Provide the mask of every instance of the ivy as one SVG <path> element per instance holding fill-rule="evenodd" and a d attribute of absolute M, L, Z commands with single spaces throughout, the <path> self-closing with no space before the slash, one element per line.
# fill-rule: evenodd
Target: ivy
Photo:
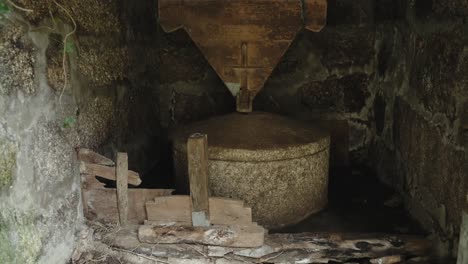
<path fill-rule="evenodd" d="M 74 127 L 72 126 L 76 123 L 76 119 L 74 117 L 68 116 L 70 117 L 66 117 L 64 121 L 62 126 L 64 127 L 62 128 L 69 128 Z"/>
<path fill-rule="evenodd" d="M 6 3 L 5 0 L 0 0 L 0 14 L 8 14 L 10 12 L 10 8 L 9 7 Z"/>
<path fill-rule="evenodd" d="M 74 49 L 75 51 L 75 46 L 73 42 L 69 41 L 68 40 L 65 46 L 65 52 L 69 54 L 69 53 L 73 53 Z"/>

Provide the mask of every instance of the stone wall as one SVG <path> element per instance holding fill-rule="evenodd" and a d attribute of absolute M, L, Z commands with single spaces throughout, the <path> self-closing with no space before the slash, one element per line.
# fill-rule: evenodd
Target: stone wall
<path fill-rule="evenodd" d="M 115 1 L 47 1 L 19 0 L 14 3 L 33 11 L 24 12 L 0 0 L 0 127 L 0 263 L 67 263 L 74 247 L 76 233 L 84 222 L 81 209 L 79 168 L 75 148 L 80 147 L 99 149 L 109 156 L 116 150 L 133 151 L 140 146 L 131 141 L 143 140 L 143 144 L 153 143 L 147 137 L 157 138 L 159 125 L 158 116 L 145 105 L 158 99 L 151 91 L 154 84 L 145 79 L 147 86 L 133 86 L 131 79 L 137 77 L 138 70 L 128 71 L 130 67 L 141 64 L 131 60 L 134 51 L 125 35 L 125 20 L 122 16 L 120 3 Z M 66 35 L 73 31 L 75 21 L 77 25 L 76 31 L 69 36 L 65 49 L 63 42 Z M 65 83 L 63 62 L 67 71 Z"/>
<path fill-rule="evenodd" d="M 384 24 L 378 26 L 378 30 L 384 30 L 384 41 L 378 42 L 379 81 L 376 92 L 371 125 L 375 135 L 372 140 L 368 155 L 370 163 L 379 173 L 381 179 L 399 189 L 405 198 L 408 211 L 430 232 L 437 243 L 439 255 L 451 255 L 455 257 L 457 248 L 463 210 L 466 210 L 466 197 L 468 193 L 468 179 L 467 130 L 468 120 L 466 115 L 468 98 L 468 26 L 466 22 L 468 3 L 461 1 L 408 1 L 405 13 L 405 20 L 392 25 Z"/>

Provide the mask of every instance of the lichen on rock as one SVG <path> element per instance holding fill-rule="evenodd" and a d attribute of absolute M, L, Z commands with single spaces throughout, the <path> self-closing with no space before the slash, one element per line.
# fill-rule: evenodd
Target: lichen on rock
<path fill-rule="evenodd" d="M 35 224 L 35 220 L 32 213 L 21 212 L 9 210 L 2 210 L 0 213 L 0 263 L 23 263 L 25 264 L 36 263 L 42 247 L 41 235 Z"/>
<path fill-rule="evenodd" d="M 21 91 L 27 94 L 32 94 L 35 92 L 34 79 L 34 64 L 35 60 L 34 55 L 34 48 L 30 40 L 27 36 L 27 30 L 22 26 L 17 25 L 9 21 L 0 24 L 0 72 L 2 73 L 0 76 L 0 94 L 10 94 L 16 91 Z"/>
<path fill-rule="evenodd" d="M 16 156 L 18 149 L 16 144 L 10 141 L 5 140 L 0 138 L 0 188 L 11 185 L 13 181 L 14 170 L 16 166 Z"/>

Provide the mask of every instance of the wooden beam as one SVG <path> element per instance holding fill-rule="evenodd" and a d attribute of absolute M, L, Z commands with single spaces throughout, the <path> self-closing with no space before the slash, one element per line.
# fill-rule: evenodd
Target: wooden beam
<path fill-rule="evenodd" d="M 128 223 L 128 157 L 127 153 L 118 153 L 117 156 L 116 179 L 117 179 L 117 198 L 119 214 L 119 222 L 121 226 L 126 226 Z"/>
<path fill-rule="evenodd" d="M 141 242 L 146 243 L 171 244 L 184 243 L 195 244 L 199 244 L 219 246 L 240 247 L 245 248 L 258 247 L 263 246 L 265 230 L 261 227 L 254 224 L 246 226 L 221 226 L 199 227 L 179 227 L 175 226 L 165 227 L 159 227 L 146 225 L 140 226 L 138 233 L 138 237 Z"/>
<path fill-rule="evenodd" d="M 116 181 L 116 170 L 114 167 L 110 167 L 96 164 L 92 164 L 85 162 L 81 162 L 80 165 L 80 172 L 83 174 L 93 175 L 101 177 L 110 180 Z M 138 173 L 130 170 L 128 172 L 128 184 L 136 186 L 140 185 L 141 183 L 142 182 Z"/>
<path fill-rule="evenodd" d="M 191 216 L 191 211 L 192 213 L 190 198 L 189 196 L 173 195 L 174 196 L 158 197 L 153 200 L 146 203 L 147 217 L 149 223 L 157 225 L 166 224 L 172 224 L 189 226 L 192 225 Z M 210 223 L 216 225 L 247 225 L 252 223 L 252 209 L 245 207 L 242 201 L 228 199 L 224 198 L 210 197 L 209 200 Z"/>
<path fill-rule="evenodd" d="M 91 150 L 89 149 L 82 148 L 78 149 L 78 159 L 81 161 L 92 164 L 95 164 L 107 166 L 115 166 L 115 165 L 114 161 Z"/>
<path fill-rule="evenodd" d="M 188 168 L 190 188 L 191 206 L 192 215 L 191 213 L 193 227 L 194 226 L 210 226 L 209 215 L 209 197 L 208 160 L 208 151 L 207 134 L 194 134 L 189 137 L 187 144 Z"/>

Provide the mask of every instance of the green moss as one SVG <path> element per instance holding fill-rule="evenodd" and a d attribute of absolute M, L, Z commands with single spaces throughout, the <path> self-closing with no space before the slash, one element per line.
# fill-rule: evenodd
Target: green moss
<path fill-rule="evenodd" d="M 9 141 L 1 140 L 0 138 L 0 188 L 11 185 L 13 181 L 14 170 L 16 166 L 16 155 L 18 150 L 16 144 Z"/>
<path fill-rule="evenodd" d="M 0 213 L 0 263 L 19 263 L 23 264 L 36 263 L 40 253 L 42 245 L 40 233 L 35 225 L 35 221 L 31 214 L 25 213 L 21 213 L 10 210 L 6 210 Z"/>

